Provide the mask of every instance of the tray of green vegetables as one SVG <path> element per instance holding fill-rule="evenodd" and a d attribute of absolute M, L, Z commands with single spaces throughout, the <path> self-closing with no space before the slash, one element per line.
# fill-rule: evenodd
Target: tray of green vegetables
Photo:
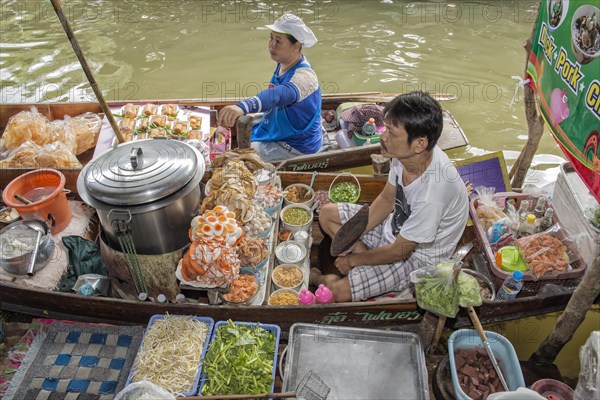
<path fill-rule="evenodd" d="M 203 396 L 212 395 L 256 394 L 273 392 L 274 388 L 279 342 L 281 330 L 277 325 L 243 322 L 229 320 L 216 322 L 208 350 L 204 359 L 203 374 L 199 393 Z"/>

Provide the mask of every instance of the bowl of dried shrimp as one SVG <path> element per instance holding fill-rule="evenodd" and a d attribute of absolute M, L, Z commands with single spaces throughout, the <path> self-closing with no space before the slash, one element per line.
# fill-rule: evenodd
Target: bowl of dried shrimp
<path fill-rule="evenodd" d="M 304 275 L 302 270 L 297 265 L 291 264 L 282 264 L 274 268 L 271 276 L 274 286 L 278 289 L 292 289 L 298 291 L 301 287 L 304 280 Z"/>
<path fill-rule="evenodd" d="M 219 292 L 220 299 L 227 305 L 248 305 L 252 303 L 257 296 L 260 286 L 258 274 L 248 271 L 240 271 L 240 275 L 230 284 L 227 292 Z"/>
<path fill-rule="evenodd" d="M 298 292 L 294 290 L 290 289 L 278 289 L 273 292 L 270 296 L 268 302 L 268 306 L 282 306 L 299 305 L 300 303 L 298 297 Z"/>

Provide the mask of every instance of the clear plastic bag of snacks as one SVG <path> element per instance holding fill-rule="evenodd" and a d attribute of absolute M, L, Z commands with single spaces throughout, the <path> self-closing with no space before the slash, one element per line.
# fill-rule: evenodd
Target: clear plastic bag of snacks
<path fill-rule="evenodd" d="M 47 128 L 48 139 L 48 143 L 60 142 L 70 149 L 73 154 L 75 154 L 77 150 L 77 142 L 75 134 L 72 130 L 70 124 L 64 120 L 55 120 L 48 123 Z"/>
<path fill-rule="evenodd" d="M 80 169 L 82 165 L 69 148 L 63 143 L 58 141 L 44 146 L 40 146 L 30 141 L 24 143 L 16 149 L 11 152 L 8 157 L 0 161 L 0 168 L 41 168 Z"/>
<path fill-rule="evenodd" d="M 48 121 L 46 117 L 38 112 L 36 107 L 31 107 L 30 111 L 23 111 L 9 118 L 3 137 L 5 146 L 9 151 L 17 148 L 23 143 L 29 141 L 33 142 L 39 145 L 43 145 L 48 143 L 47 130 Z"/>
<path fill-rule="evenodd" d="M 527 236 L 517 239 L 514 243 L 519 250 L 531 273 L 538 278 L 550 271 L 563 272 L 569 269 L 570 264 L 578 260 L 580 255 L 570 249 L 577 248 L 578 235 L 571 235 L 563 228 L 559 224 L 555 224 L 549 229 L 543 232 Z"/>
<path fill-rule="evenodd" d="M 495 221 L 502 219 L 507 217 L 495 200 L 493 196 L 495 193 L 495 188 L 479 186 L 474 189 L 479 196 L 476 210 L 478 218 L 483 222 L 485 232 L 489 229 Z"/>
<path fill-rule="evenodd" d="M 102 119 L 97 113 L 88 112 L 72 118 L 65 116 L 64 121 L 71 125 L 71 129 L 75 135 L 77 143 L 77 149 L 75 154 L 80 154 L 90 149 L 94 148 L 102 128 Z"/>

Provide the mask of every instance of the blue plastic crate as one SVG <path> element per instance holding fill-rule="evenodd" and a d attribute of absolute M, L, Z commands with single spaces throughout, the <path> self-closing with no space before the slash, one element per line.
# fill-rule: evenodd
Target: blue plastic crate
<path fill-rule="evenodd" d="M 246 322 L 240 321 L 234 321 L 234 325 L 258 326 L 276 335 L 275 341 L 275 345 L 272 372 L 273 382 L 271 386 L 271 392 L 274 391 L 276 371 L 278 352 L 281 330 L 278 325 L 255 323 Z M 214 327 L 213 333 L 211 336 L 211 345 L 215 338 L 217 333 L 217 331 L 220 326 L 227 325 L 228 321 L 218 321 Z M 203 373 L 198 392 L 198 395 L 202 396 L 202 389 L 207 379 L 207 375 Z"/>
<path fill-rule="evenodd" d="M 525 387 L 524 379 L 517 355 L 511 343 L 503 336 L 494 332 L 485 331 L 486 336 L 495 355 L 508 386 L 511 391 L 515 391 L 520 387 Z M 459 384 L 454 355 L 454 351 L 460 349 L 485 348 L 476 330 L 463 329 L 454 332 L 450 337 L 448 341 L 448 349 L 452 380 L 455 395 L 458 400 L 469 400 L 471 399 L 462 389 Z"/>
<path fill-rule="evenodd" d="M 212 331 L 215 324 L 213 319 L 209 317 L 204 317 L 184 315 L 169 315 L 172 317 L 192 317 L 197 320 L 208 324 L 207 336 L 203 345 L 200 362 L 193 386 L 192 391 L 182 393 L 183 396 L 194 396 L 198 392 L 199 382 L 202 375 L 202 368 L 204 357 L 208 347 L 208 345 L 212 337 Z M 156 320 L 165 318 L 166 314 L 156 314 L 151 317 L 148 323 L 144 334 L 144 338 Z M 134 371 L 133 367 L 130 372 L 125 386 L 130 385 Z M 143 339 L 140 346 L 140 350 L 144 343 Z"/>

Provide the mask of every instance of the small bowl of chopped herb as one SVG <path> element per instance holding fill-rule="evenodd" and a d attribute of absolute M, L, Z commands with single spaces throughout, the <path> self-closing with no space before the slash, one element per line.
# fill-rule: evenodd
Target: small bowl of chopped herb
<path fill-rule="evenodd" d="M 281 230 L 288 230 L 292 232 L 305 231 L 309 230 L 313 221 L 313 211 L 307 206 L 300 204 L 291 204 L 284 207 L 279 215 L 282 222 Z"/>
<path fill-rule="evenodd" d="M 332 203 L 349 203 L 356 204 L 360 198 L 361 190 L 358 180 L 352 173 L 342 173 L 335 178 L 331 183 L 328 195 Z M 339 177 L 340 181 L 336 182 Z"/>

